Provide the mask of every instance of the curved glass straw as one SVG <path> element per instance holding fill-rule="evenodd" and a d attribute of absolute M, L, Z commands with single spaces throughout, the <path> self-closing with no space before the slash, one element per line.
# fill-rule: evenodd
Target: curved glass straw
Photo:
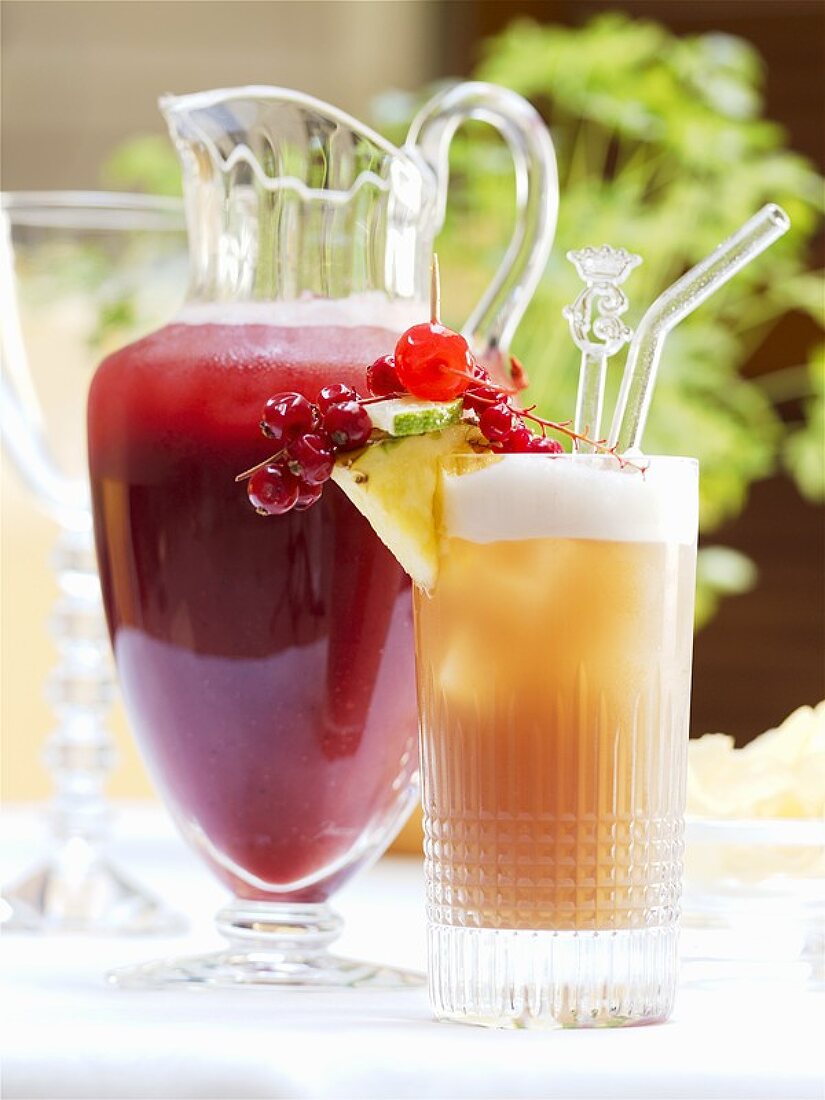
<path fill-rule="evenodd" d="M 791 221 L 785 211 L 776 204 L 767 204 L 735 233 L 724 241 L 707 257 L 691 269 L 658 297 L 641 319 L 629 349 L 608 443 L 620 453 L 640 449 L 658 366 L 665 340 L 670 331 L 725 283 L 789 229 Z"/>

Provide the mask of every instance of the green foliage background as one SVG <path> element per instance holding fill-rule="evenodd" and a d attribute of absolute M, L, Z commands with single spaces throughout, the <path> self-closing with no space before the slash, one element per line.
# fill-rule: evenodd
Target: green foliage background
<path fill-rule="evenodd" d="M 770 200 L 781 204 L 791 217 L 792 230 L 684 322 L 668 338 L 645 440 L 647 452 L 697 455 L 701 463 L 701 520 L 704 539 L 743 509 L 750 484 L 783 466 L 810 500 L 825 499 L 825 351 L 818 344 L 805 365 L 778 360 L 773 372 L 758 379 L 747 377 L 746 362 L 784 313 L 800 311 L 823 323 L 823 278 L 807 269 L 806 258 L 823 209 L 823 181 L 805 158 L 787 149 L 782 128 L 763 117 L 762 60 L 748 42 L 718 32 L 679 38 L 657 24 L 610 12 L 577 29 L 519 21 L 487 43 L 473 77 L 508 86 L 530 99 L 548 121 L 557 150 L 562 198 L 557 234 L 550 262 L 511 349 L 526 364 L 531 380 L 530 397 L 546 416 L 565 420 L 574 409 L 579 356 L 560 313 L 582 287 L 565 254 L 570 249 L 606 243 L 642 254 L 645 263 L 627 279 L 631 327 L 661 291 Z M 512 225 L 513 175 L 508 152 L 486 127 L 471 124 L 456 135 L 451 156 L 451 202 L 438 246 L 444 280 L 445 320 L 460 327 L 496 268 Z M 106 183 L 170 193 L 179 189 L 177 167 L 160 138 L 139 138 L 120 149 L 108 166 Z M 753 566 L 740 553 L 707 546 L 701 555 L 697 623 L 707 621 L 722 595 L 747 589 L 756 580 Z M 432 87 L 416 97 L 390 92 L 375 102 L 375 125 L 399 145 L 416 108 L 433 92 Z M 804 402 L 805 422 L 789 428 L 783 425 L 776 406 L 793 398 Z M 611 372 L 606 408 L 611 409 L 624 357 L 618 356 Z"/>
<path fill-rule="evenodd" d="M 806 159 L 786 149 L 782 128 L 762 117 L 762 61 L 752 45 L 717 32 L 681 39 L 657 25 L 610 12 L 577 29 L 519 21 L 487 43 L 473 77 L 510 87 L 534 102 L 550 126 L 559 162 L 561 204 L 557 234 L 548 268 L 516 336 L 513 348 L 532 378 L 529 396 L 547 417 L 568 418 L 574 409 L 579 357 L 560 313 L 582 286 L 566 256 L 567 250 L 606 243 L 641 254 L 645 260 L 624 286 L 632 304 L 626 320 L 632 326 L 658 294 L 769 201 L 779 202 L 791 216 L 791 231 L 672 332 L 667 343 L 645 438 L 647 452 L 697 455 L 701 463 L 701 522 L 704 539 L 744 508 L 750 484 L 783 466 L 810 500 L 825 498 L 825 356 L 821 345 L 813 347 L 806 365 L 777 360 L 774 371 L 761 379 L 747 378 L 747 360 L 782 316 L 792 310 L 809 314 L 821 327 L 825 302 L 823 277 L 806 269 L 807 253 L 823 209 L 823 181 Z M 449 217 L 439 241 L 447 319 L 460 325 L 495 269 L 512 222 L 513 177 L 507 152 L 485 126 L 467 127 L 454 140 Z M 722 595 L 748 589 L 756 579 L 752 564 L 735 551 L 708 546 L 701 556 L 697 622 L 707 621 Z M 392 95 L 378 104 L 378 124 L 398 141 L 415 105 Z M 806 422 L 789 430 L 780 419 L 776 405 L 794 398 L 804 400 Z M 606 409 L 612 409 L 624 355 L 614 360 Z"/>

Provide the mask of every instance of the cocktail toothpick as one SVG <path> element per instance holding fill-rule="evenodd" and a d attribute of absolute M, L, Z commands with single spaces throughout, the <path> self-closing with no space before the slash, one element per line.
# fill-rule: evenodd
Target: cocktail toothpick
<path fill-rule="evenodd" d="M 628 308 L 628 299 L 620 287 L 630 272 L 643 261 L 640 256 L 604 245 L 600 248 L 589 247 L 567 253 L 567 258 L 574 264 L 579 275 L 586 285 L 573 304 L 564 308 L 563 315 L 568 320 L 572 338 L 582 353 L 574 426 L 576 432 L 595 440 L 599 439 L 608 358 L 613 355 L 631 338 L 632 332 L 619 318 Z M 595 448 L 590 444 L 580 444 L 580 451 L 592 452 Z M 593 319 L 594 305 L 598 315 Z"/>

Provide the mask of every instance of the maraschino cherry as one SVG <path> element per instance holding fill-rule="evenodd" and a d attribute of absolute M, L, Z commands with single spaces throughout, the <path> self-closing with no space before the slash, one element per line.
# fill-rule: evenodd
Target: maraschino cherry
<path fill-rule="evenodd" d="M 440 292 L 438 260 L 434 256 L 432 268 L 431 293 L 431 317 L 429 322 L 415 325 L 405 331 L 395 346 L 394 364 L 397 375 L 404 389 L 415 396 L 431 401 L 450 401 L 461 395 L 475 379 L 475 360 L 465 338 L 440 322 Z"/>

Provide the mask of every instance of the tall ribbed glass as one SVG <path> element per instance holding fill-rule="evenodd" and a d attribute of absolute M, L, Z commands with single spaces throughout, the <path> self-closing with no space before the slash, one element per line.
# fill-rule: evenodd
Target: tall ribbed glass
<path fill-rule="evenodd" d="M 421 728 L 431 1002 L 437 1017 L 499 1027 L 612 1026 L 664 1020 L 671 1011 L 676 979 L 697 520 L 697 468 L 693 460 L 654 458 L 645 473 L 593 456 L 506 455 L 452 458 L 442 472 L 443 529 L 438 580 L 434 591 L 416 593 L 418 685 Z"/>

